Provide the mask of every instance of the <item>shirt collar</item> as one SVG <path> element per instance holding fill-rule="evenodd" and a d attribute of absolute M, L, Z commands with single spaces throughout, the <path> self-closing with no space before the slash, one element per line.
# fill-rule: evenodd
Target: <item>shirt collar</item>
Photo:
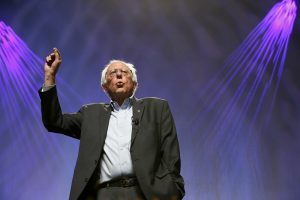
<path fill-rule="evenodd" d="M 118 110 L 122 110 L 129 109 L 132 105 L 133 100 L 133 96 L 130 97 L 125 99 L 122 105 L 120 107 L 119 104 L 116 102 L 111 100 L 111 103 L 112 109 L 118 111 Z"/>

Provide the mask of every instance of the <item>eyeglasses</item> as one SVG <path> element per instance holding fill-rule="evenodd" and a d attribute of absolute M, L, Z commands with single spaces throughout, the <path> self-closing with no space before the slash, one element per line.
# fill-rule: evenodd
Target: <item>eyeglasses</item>
<path fill-rule="evenodd" d="M 108 74 L 108 75 L 113 78 L 114 77 L 118 77 L 116 76 L 121 74 L 123 76 L 128 76 L 129 75 L 131 71 L 127 70 L 119 69 L 115 69 L 106 73 Z"/>

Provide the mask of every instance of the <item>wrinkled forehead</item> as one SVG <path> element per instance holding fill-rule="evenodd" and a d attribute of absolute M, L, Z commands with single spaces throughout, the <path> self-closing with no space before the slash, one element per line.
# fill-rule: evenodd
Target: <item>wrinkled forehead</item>
<path fill-rule="evenodd" d="M 111 63 L 108 67 L 107 71 L 112 71 L 118 69 L 126 70 L 130 70 L 129 68 L 125 63 L 120 61 L 116 61 L 116 62 Z"/>

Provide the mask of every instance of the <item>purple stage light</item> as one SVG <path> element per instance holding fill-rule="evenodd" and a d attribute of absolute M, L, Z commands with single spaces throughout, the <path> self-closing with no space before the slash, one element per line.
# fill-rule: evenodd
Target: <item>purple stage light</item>
<path fill-rule="evenodd" d="M 297 8 L 294 0 L 284 0 L 274 5 L 266 16 L 251 32 L 237 49 L 229 57 L 222 68 L 212 80 L 202 94 L 202 101 L 205 107 L 199 116 L 194 119 L 192 127 L 200 121 L 199 130 L 201 130 L 202 142 L 199 152 L 210 152 L 210 154 L 202 158 L 204 163 L 213 163 L 205 169 L 215 189 L 214 193 L 218 194 L 223 199 L 235 199 L 234 193 L 231 188 L 238 188 L 241 192 L 244 188 L 243 194 L 249 194 L 249 199 L 259 199 L 250 191 L 260 191 L 256 194 L 264 194 L 262 186 L 263 168 L 260 158 L 261 153 L 260 151 L 261 145 L 258 139 L 261 136 L 262 130 L 266 130 L 271 115 L 279 85 L 282 75 L 289 41 L 295 21 Z M 237 184 L 243 180 L 243 187 Z M 211 166 L 215 167 L 213 170 Z"/>
<path fill-rule="evenodd" d="M 0 116 L 1 125 L 0 128 L 0 145 L 6 150 L 0 154 L 1 172 L 0 188 L 2 188 L 0 198 L 7 199 L 44 199 L 46 195 L 51 199 L 59 199 L 52 196 L 49 184 L 54 177 L 58 178 L 52 183 L 70 181 L 72 172 L 72 168 L 75 158 L 75 154 L 78 142 L 73 140 L 73 143 L 68 140 L 68 144 L 75 144 L 73 151 L 74 156 L 67 152 L 68 147 L 63 143 L 63 139 L 46 134 L 46 131 L 42 124 L 40 112 L 40 102 L 37 90 L 42 86 L 43 80 L 43 65 L 44 61 L 34 54 L 28 47 L 15 33 L 12 29 L 3 22 L 0 21 L 0 91 L 1 95 L 0 108 L 2 112 Z M 69 97 L 68 99 L 62 94 L 62 101 L 67 102 L 71 97 L 73 102 L 78 102 L 79 98 L 63 80 L 59 79 L 60 88 Z M 64 172 L 68 171 L 69 177 L 65 176 L 57 176 L 59 172 L 55 169 L 59 165 Z M 68 196 L 67 189 L 64 194 L 59 193 L 58 195 Z M 32 188 L 38 188 L 39 192 Z M 65 109 L 71 109 L 66 106 Z M 39 173 L 44 175 L 40 177 Z"/>
<path fill-rule="evenodd" d="M 243 124 L 250 120 L 253 128 L 265 126 L 262 122 L 259 126 L 256 126 L 263 113 L 271 113 L 278 87 L 281 78 L 289 40 L 293 27 L 296 16 L 297 7 L 295 1 L 291 0 L 285 0 L 276 4 L 262 21 L 247 37 L 237 50 L 231 55 L 222 69 L 208 89 L 205 94 L 208 104 L 211 109 L 218 107 L 218 121 L 217 126 L 215 126 L 216 130 L 228 129 L 228 125 L 227 121 L 234 121 L 234 125 L 233 130 L 238 128 L 241 123 Z M 261 118 L 269 118 L 265 116 Z"/>

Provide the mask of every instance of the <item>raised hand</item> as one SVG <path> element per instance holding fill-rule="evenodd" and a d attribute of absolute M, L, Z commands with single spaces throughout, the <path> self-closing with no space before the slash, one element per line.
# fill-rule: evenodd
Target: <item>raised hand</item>
<path fill-rule="evenodd" d="M 46 58 L 46 60 L 44 66 L 44 71 L 45 79 L 44 86 L 47 86 L 54 85 L 56 81 L 56 74 L 62 61 L 59 50 L 57 48 L 53 48 L 53 52 L 49 55 Z"/>

